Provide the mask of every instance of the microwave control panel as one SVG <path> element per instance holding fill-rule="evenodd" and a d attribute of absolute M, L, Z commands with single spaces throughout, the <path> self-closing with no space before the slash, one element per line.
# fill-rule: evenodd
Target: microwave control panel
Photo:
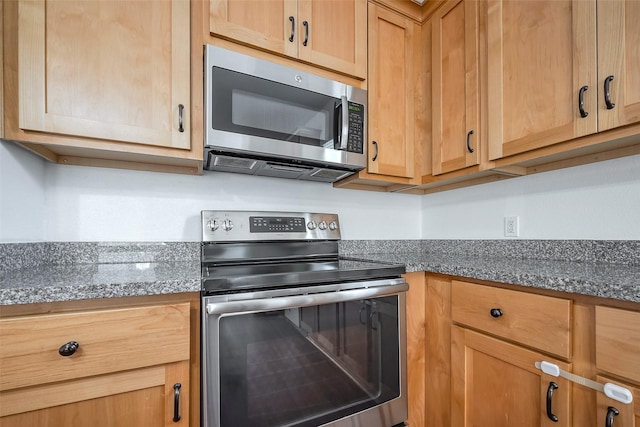
<path fill-rule="evenodd" d="M 364 135 L 364 106 L 360 104 L 352 102 L 348 102 L 348 118 L 349 122 L 348 137 L 346 151 L 358 153 L 363 153 Z"/>

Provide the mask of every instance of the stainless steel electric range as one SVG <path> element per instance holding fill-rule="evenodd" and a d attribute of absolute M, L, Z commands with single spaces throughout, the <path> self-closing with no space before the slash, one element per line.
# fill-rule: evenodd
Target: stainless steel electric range
<path fill-rule="evenodd" d="M 405 293 L 409 286 L 401 276 L 405 271 L 404 266 L 339 257 L 340 224 L 337 215 L 289 212 L 202 211 L 202 414 L 204 427 L 285 427 L 349 426 L 388 427 L 402 425 L 407 417 L 406 381 L 406 345 Z"/>

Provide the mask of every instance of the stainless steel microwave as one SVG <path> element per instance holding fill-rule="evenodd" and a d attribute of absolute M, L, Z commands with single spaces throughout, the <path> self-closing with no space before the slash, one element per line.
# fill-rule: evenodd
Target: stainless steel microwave
<path fill-rule="evenodd" d="M 205 100 L 205 131 L 204 168 L 209 170 L 328 182 L 334 182 L 366 167 L 366 116 L 367 94 L 365 90 L 278 64 L 211 45 L 205 45 Z"/>

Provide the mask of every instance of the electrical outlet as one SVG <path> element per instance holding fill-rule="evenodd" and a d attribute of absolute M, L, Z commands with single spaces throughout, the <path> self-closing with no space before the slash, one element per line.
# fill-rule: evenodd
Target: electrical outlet
<path fill-rule="evenodd" d="M 519 237 L 519 216 L 514 217 L 504 217 L 504 237 Z"/>

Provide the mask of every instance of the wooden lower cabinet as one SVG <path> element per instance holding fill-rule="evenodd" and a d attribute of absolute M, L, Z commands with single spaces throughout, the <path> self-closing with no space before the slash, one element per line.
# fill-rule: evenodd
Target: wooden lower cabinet
<path fill-rule="evenodd" d="M 426 319 L 426 297 L 425 274 L 421 272 L 415 272 L 404 275 L 409 284 L 410 288 L 406 295 L 407 339 L 407 372 L 408 406 L 409 416 L 407 423 L 412 427 L 425 427 L 425 379 Z"/>
<path fill-rule="evenodd" d="M 38 426 L 43 427 L 148 427 L 166 426 L 185 427 L 190 425 L 190 403 L 191 307 L 189 302 L 134 307 L 0 318 L 0 427 Z"/>
<path fill-rule="evenodd" d="M 640 388 L 634 387 L 628 384 L 615 380 L 606 377 L 598 376 L 597 380 L 601 383 L 612 383 L 626 388 L 633 393 L 633 401 L 629 404 L 624 404 L 609 398 L 602 393 L 598 393 L 597 400 L 597 420 L 596 427 L 640 427 Z"/>
<path fill-rule="evenodd" d="M 452 426 L 489 426 L 498 427 L 571 426 L 570 411 L 570 383 L 566 380 L 549 376 L 543 373 L 535 367 L 535 362 L 545 360 L 554 363 L 567 371 L 570 367 L 567 363 L 552 359 L 542 354 L 457 326 L 452 326 Z M 551 416 L 557 416 L 557 421 L 552 421 Z"/>

